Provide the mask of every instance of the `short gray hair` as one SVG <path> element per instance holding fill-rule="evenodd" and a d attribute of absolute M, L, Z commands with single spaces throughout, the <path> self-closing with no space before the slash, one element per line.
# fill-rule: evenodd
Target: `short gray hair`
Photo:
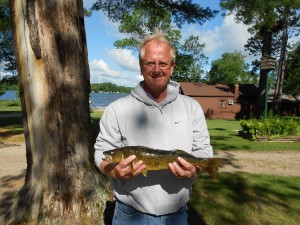
<path fill-rule="evenodd" d="M 175 49 L 167 38 L 165 34 L 162 30 L 156 28 L 153 34 L 149 35 L 145 37 L 143 43 L 140 45 L 139 50 L 139 60 L 142 61 L 144 57 L 145 53 L 145 47 L 150 41 L 155 40 L 161 43 L 166 43 L 170 48 L 170 53 L 172 58 L 172 62 L 175 62 L 176 54 L 176 53 Z"/>

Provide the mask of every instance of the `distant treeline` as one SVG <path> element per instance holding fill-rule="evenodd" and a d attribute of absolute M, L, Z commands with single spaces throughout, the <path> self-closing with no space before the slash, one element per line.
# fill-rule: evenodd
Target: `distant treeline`
<path fill-rule="evenodd" d="M 132 88 L 133 87 L 118 86 L 115 84 L 108 82 L 104 83 L 92 83 L 91 86 L 91 90 L 97 92 L 113 92 L 126 93 L 130 93 L 130 92 Z"/>
<path fill-rule="evenodd" d="M 108 82 L 104 83 L 92 83 L 91 86 L 91 90 L 97 92 L 113 92 L 126 93 L 130 93 L 132 87 L 118 86 L 116 84 Z M 14 90 L 18 92 L 19 88 L 18 81 L 18 77 L 16 76 L 5 76 L 1 79 L 1 76 L 0 78 L 0 95 L 4 94 L 6 90 Z"/>
<path fill-rule="evenodd" d="M 1 80 L 0 78 L 0 95 L 2 95 L 8 90 L 14 90 L 18 92 L 19 88 L 18 81 L 18 77 L 16 76 L 12 76 L 6 75 L 8 76 L 3 76 L 1 79 L 1 76 L 0 75 Z"/>

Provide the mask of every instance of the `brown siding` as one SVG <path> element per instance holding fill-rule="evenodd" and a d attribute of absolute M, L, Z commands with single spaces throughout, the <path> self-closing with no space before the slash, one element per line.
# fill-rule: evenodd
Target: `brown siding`
<path fill-rule="evenodd" d="M 257 95 L 257 87 L 254 85 L 250 85 L 244 84 L 240 85 L 236 84 L 235 85 L 215 84 L 194 83 L 184 82 L 180 82 L 181 88 L 183 94 L 191 97 L 198 101 L 202 107 L 206 118 L 211 119 L 231 119 L 248 118 L 255 107 L 255 99 Z M 224 108 L 220 106 L 220 100 L 226 100 L 226 104 Z M 232 105 L 227 104 L 229 100 L 233 101 Z"/>
<path fill-rule="evenodd" d="M 240 104 L 234 102 L 233 105 L 229 105 L 228 102 L 230 100 L 234 101 L 234 98 L 222 97 L 192 97 L 199 102 L 207 119 L 235 119 L 237 114 L 241 111 L 241 107 Z M 226 104 L 225 108 L 220 107 L 220 101 L 222 100 L 226 100 Z"/>

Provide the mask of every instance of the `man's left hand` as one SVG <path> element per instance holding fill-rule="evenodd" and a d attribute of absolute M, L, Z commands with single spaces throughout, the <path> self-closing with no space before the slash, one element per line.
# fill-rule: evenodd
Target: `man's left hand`
<path fill-rule="evenodd" d="M 172 172 L 176 177 L 181 178 L 192 178 L 196 177 L 197 173 L 196 167 L 195 166 L 191 164 L 187 161 L 180 157 L 178 157 L 178 162 L 180 163 L 175 162 L 171 163 L 169 163 L 169 167 Z"/>

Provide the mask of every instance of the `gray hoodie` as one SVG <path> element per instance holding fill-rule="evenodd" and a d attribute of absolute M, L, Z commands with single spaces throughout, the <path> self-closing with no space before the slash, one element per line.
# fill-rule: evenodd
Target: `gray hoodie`
<path fill-rule="evenodd" d="M 191 98 L 179 94 L 179 84 L 171 80 L 168 85 L 168 90 L 166 99 L 158 104 L 143 90 L 143 81 L 133 89 L 130 95 L 120 99 L 110 104 L 106 109 L 100 121 L 100 131 L 95 144 L 95 163 L 98 167 L 102 161 L 103 157 L 103 151 L 126 146 L 145 146 L 158 149 L 167 150 L 181 149 L 198 157 L 212 157 L 213 153 L 205 119 L 203 112 L 198 102 Z M 111 179 L 111 182 L 115 197 L 120 201 L 137 209 L 142 212 L 155 215 L 161 215 L 175 212 L 181 207 L 185 205 L 189 199 L 191 192 L 193 181 L 192 179 L 178 179 L 168 170 L 160 171 L 148 171 L 147 177 L 140 175 L 130 180 L 115 179 Z"/>

